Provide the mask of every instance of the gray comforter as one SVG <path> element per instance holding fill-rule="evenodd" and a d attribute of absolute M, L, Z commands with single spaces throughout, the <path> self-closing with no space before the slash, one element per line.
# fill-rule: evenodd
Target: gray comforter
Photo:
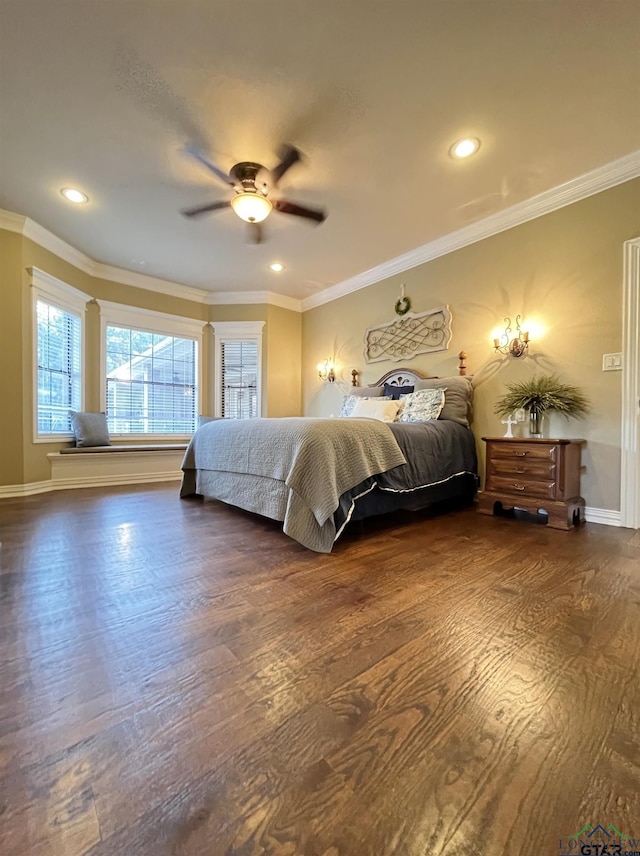
<path fill-rule="evenodd" d="M 474 435 L 471 430 L 454 421 L 438 419 L 419 423 L 392 423 L 388 426 L 394 435 L 408 463 L 369 478 L 341 496 L 339 507 L 333 515 L 338 536 L 350 520 L 401 509 L 417 510 L 455 497 L 468 502 L 477 488 L 477 461 Z"/>
<path fill-rule="evenodd" d="M 218 420 L 202 425 L 193 437 L 185 455 L 182 468 L 184 472 L 181 497 L 198 493 L 198 471 L 216 471 L 224 479 L 224 474 L 240 473 L 255 476 L 255 490 L 271 491 L 273 483 L 283 482 L 287 489 L 283 520 L 283 531 L 309 549 L 330 553 L 336 534 L 333 512 L 338 508 L 340 496 L 370 477 L 406 464 L 406 460 L 389 426 L 372 419 L 348 419 L 281 418 L 245 420 Z M 258 496 L 251 511 L 261 506 Z M 264 508 L 270 507 L 269 497 L 265 497 Z"/>

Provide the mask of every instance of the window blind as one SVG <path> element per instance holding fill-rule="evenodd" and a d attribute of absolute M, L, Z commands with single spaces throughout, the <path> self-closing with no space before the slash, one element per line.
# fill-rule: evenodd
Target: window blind
<path fill-rule="evenodd" d="M 72 434 L 69 411 L 81 409 L 82 392 L 81 387 L 81 320 L 79 316 L 41 300 L 37 300 L 36 313 L 37 337 L 37 434 Z"/>
<path fill-rule="evenodd" d="M 221 382 L 222 395 L 221 410 L 223 418 L 241 419 L 257 417 L 258 354 L 256 341 L 224 340 L 221 343 Z"/>
<path fill-rule="evenodd" d="M 116 434 L 142 433 L 171 434 L 189 434 L 195 430 L 198 410 L 197 361 L 197 341 L 112 325 L 106 326 L 106 410 L 110 433 Z"/>

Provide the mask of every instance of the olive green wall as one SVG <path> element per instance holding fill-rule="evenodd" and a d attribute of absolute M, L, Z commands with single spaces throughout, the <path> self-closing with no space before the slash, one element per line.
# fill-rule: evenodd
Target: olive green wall
<path fill-rule="evenodd" d="M 301 390 L 302 317 L 301 313 L 270 305 L 267 308 L 267 368 L 268 416 L 297 416 L 302 413 Z"/>
<path fill-rule="evenodd" d="M 90 295 L 94 301 L 105 300 L 125 305 L 201 320 L 204 326 L 208 321 L 221 320 L 231 321 L 262 320 L 266 322 L 263 345 L 264 414 L 271 416 L 300 415 L 300 372 L 301 314 L 265 304 L 241 306 L 213 306 L 93 277 L 19 234 L 0 230 L 0 365 L 0 389 L 4 402 L 11 402 L 11 419 L 0 420 L 2 431 L 0 439 L 0 485 L 30 484 L 49 480 L 51 475 L 47 454 L 61 448 L 65 443 L 33 443 L 33 327 L 29 268 L 35 267 Z M 100 409 L 100 315 L 98 302 L 89 302 L 85 318 L 85 408 L 92 410 Z M 200 410 L 205 414 L 213 411 L 214 334 L 208 326 L 204 329 L 202 358 L 204 375 L 202 380 Z"/>
<path fill-rule="evenodd" d="M 21 260 L 22 248 L 22 236 L 10 232 L 0 231 L 0 395 L 6 411 L 0 422 L 0 484 L 21 484 L 24 480 L 23 476 L 24 470 L 22 453 L 23 445 L 23 413 L 22 406 L 24 369 L 23 365 L 21 336 L 22 322 Z"/>
<path fill-rule="evenodd" d="M 359 368 L 361 386 L 375 381 L 390 369 L 402 367 L 403 363 L 383 362 L 366 365 L 363 356 L 363 336 L 366 328 L 391 321 L 402 282 L 416 314 L 447 303 L 452 313 L 452 340 L 448 350 L 416 357 L 405 365 L 439 377 L 457 373 L 459 350 L 467 351 L 469 374 L 474 374 L 475 393 L 474 428 L 482 463 L 485 455 L 480 437 L 505 433 L 492 408 L 508 382 L 528 378 L 535 373 L 557 372 L 563 380 L 581 386 L 594 403 L 589 419 L 566 421 L 552 414 L 550 427 L 554 436 L 586 438 L 582 491 L 588 506 L 616 510 L 620 504 L 621 372 L 602 372 L 602 354 L 621 351 L 623 242 L 640 235 L 640 179 L 619 186 L 308 311 L 303 314 L 303 408 L 306 415 L 328 415 L 338 412 L 342 395 L 348 392 L 351 368 Z M 531 322 L 532 338 L 529 356 L 518 360 L 493 353 L 492 331 L 520 313 Z M 314 367 L 324 357 L 334 358 L 338 379 L 334 385 L 319 382 Z"/>

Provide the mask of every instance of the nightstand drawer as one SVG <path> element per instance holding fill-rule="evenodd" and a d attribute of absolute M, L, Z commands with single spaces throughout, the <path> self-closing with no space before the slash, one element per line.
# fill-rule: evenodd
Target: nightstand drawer
<path fill-rule="evenodd" d="M 556 475 L 556 465 L 555 463 L 533 458 L 529 460 L 522 458 L 515 459 L 511 458 L 502 458 L 494 457 L 488 463 L 488 471 L 490 475 L 520 476 L 525 480 L 548 481 L 555 481 Z"/>
<path fill-rule="evenodd" d="M 554 439 L 491 437 L 482 437 L 487 444 L 485 489 L 479 496 L 478 510 L 483 514 L 498 515 L 513 513 L 514 509 L 524 510 L 538 516 L 539 520 L 551 527 L 565 530 L 573 528 L 584 519 L 585 500 L 580 496 L 580 453 L 584 440 L 559 438 Z"/>
<path fill-rule="evenodd" d="M 486 490 L 498 492 L 515 496 L 520 495 L 526 497 L 534 497 L 542 499 L 554 499 L 556 495 L 556 481 L 533 481 L 529 479 L 518 479 L 517 476 L 511 477 L 492 475 L 488 477 L 486 485 Z"/>
<path fill-rule="evenodd" d="M 488 453 L 490 459 L 495 461 L 504 459 L 513 460 L 530 460 L 555 462 L 557 458 L 557 450 L 555 444 L 538 444 L 518 442 L 519 443 L 490 443 Z"/>

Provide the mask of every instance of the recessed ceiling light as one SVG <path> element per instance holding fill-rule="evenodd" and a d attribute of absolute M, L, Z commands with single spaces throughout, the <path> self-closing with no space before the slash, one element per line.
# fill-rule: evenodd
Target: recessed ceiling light
<path fill-rule="evenodd" d="M 462 159 L 470 156 L 477 152 L 480 146 L 480 140 L 476 138 L 465 138 L 454 143 L 450 149 L 450 155 L 455 158 Z"/>
<path fill-rule="evenodd" d="M 67 200 L 77 204 L 84 203 L 88 202 L 88 196 L 82 192 L 76 189 L 72 188 L 62 188 L 60 192 Z"/>
<path fill-rule="evenodd" d="M 285 267 L 282 263 L 276 262 L 269 265 L 269 269 L 275 272 L 279 272 L 284 271 Z"/>

